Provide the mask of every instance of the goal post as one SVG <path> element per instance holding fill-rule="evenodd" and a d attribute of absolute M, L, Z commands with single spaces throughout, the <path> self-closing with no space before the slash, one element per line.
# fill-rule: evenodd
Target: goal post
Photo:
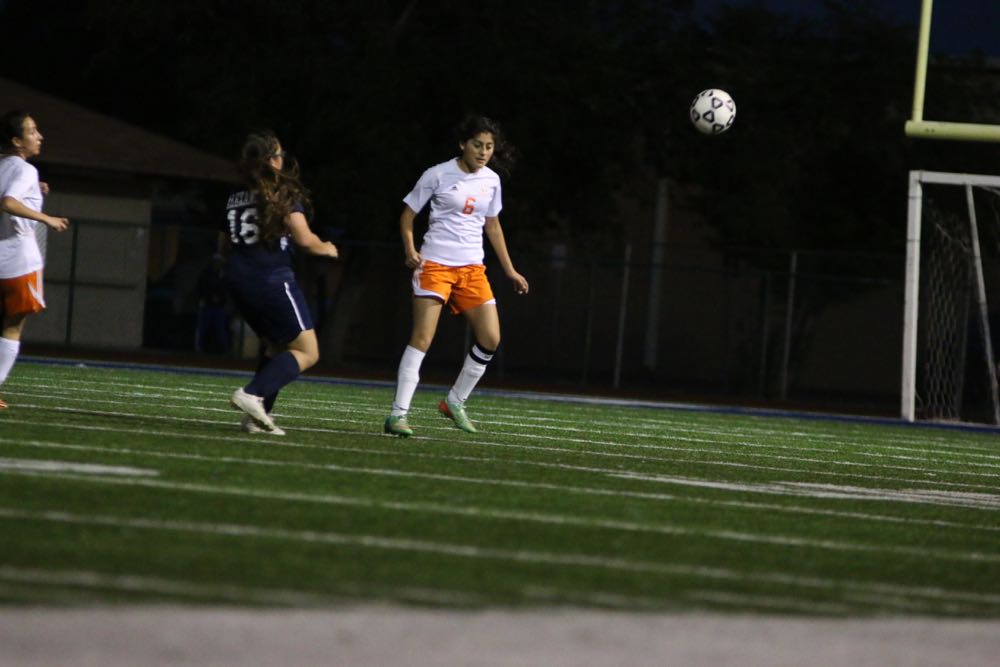
<path fill-rule="evenodd" d="M 1000 141 L 1000 125 L 935 121 L 924 120 L 924 108 L 933 5 L 933 0 L 921 0 L 920 26 L 918 35 L 916 68 L 914 80 L 914 93 L 911 119 L 905 123 L 904 131 L 907 136 L 917 138 L 987 142 Z"/>
<path fill-rule="evenodd" d="M 987 405 L 985 412 L 994 423 L 1000 424 L 1000 402 L 980 239 L 980 229 L 976 193 L 983 192 L 980 198 L 988 196 L 996 226 L 1000 226 L 1000 176 L 926 171 L 910 171 L 905 273 L 901 387 L 901 417 L 909 422 L 921 417 L 932 419 L 961 419 L 966 365 L 970 362 L 981 369 Z M 924 195 L 927 186 L 943 186 L 942 202 L 950 198 L 952 207 L 931 205 Z M 968 333 L 970 319 L 975 321 L 981 349 L 980 359 L 969 358 L 970 343 Z M 923 415 L 918 415 L 918 399 L 922 399 Z M 926 288 L 922 297 L 921 284 Z"/>

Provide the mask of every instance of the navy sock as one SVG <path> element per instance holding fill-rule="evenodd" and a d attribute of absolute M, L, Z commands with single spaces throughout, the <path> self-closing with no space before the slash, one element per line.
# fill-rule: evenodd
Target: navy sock
<path fill-rule="evenodd" d="M 264 367 L 273 359 L 267 355 L 266 346 L 261 345 L 258 355 L 257 366 L 255 370 L 255 374 L 259 374 Z M 269 415 L 272 411 L 277 398 L 278 392 L 274 392 L 274 393 L 264 396 L 264 408 Z"/>
<path fill-rule="evenodd" d="M 276 396 L 279 390 L 292 381 L 301 373 L 297 360 L 290 351 L 285 351 L 276 356 L 267 363 L 262 368 L 245 388 L 246 392 L 253 395 L 265 397 Z"/>

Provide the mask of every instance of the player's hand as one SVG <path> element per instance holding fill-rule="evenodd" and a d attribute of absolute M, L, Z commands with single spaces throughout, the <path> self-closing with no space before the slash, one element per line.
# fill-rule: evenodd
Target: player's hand
<path fill-rule="evenodd" d="M 56 231 L 65 231 L 69 225 L 69 219 L 61 217 L 47 216 L 46 224 Z"/>
<path fill-rule="evenodd" d="M 418 252 L 414 251 L 405 251 L 405 258 L 404 262 L 407 267 L 411 269 L 416 269 L 422 263 L 422 258 Z"/>
<path fill-rule="evenodd" d="M 527 280 L 520 274 L 513 270 L 508 276 L 512 282 L 516 293 L 519 294 L 527 294 L 529 290 L 529 285 Z"/>
<path fill-rule="evenodd" d="M 50 188 L 47 182 L 39 181 L 39 187 L 41 192 L 43 196 L 47 196 L 50 192 Z"/>
<path fill-rule="evenodd" d="M 339 257 L 339 252 L 336 246 L 332 242 L 326 241 L 328 242 L 324 242 L 322 255 L 335 259 Z"/>

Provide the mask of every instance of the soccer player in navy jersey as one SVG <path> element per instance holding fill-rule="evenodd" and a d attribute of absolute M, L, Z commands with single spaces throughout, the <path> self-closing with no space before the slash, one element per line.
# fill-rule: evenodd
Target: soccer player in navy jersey
<path fill-rule="evenodd" d="M 313 255 L 337 258 L 339 252 L 334 244 L 322 240 L 310 230 L 307 215 L 311 205 L 308 191 L 300 181 L 297 166 L 293 163 L 287 165 L 281 143 L 272 132 L 251 133 L 244 143 L 239 169 L 246 188 L 229 196 L 225 229 L 230 250 L 226 276 L 228 288 L 241 314 L 265 345 L 256 374 L 246 386 L 236 389 L 231 398 L 232 405 L 245 413 L 242 430 L 283 435 L 284 431 L 275 424 L 270 414 L 279 390 L 319 360 L 319 351 L 311 314 L 291 268 L 293 245 Z"/>

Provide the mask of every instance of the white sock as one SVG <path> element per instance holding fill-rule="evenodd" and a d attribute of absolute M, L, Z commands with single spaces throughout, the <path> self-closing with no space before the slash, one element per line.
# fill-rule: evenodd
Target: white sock
<path fill-rule="evenodd" d="M 0 337 L 0 386 L 4 383 L 8 376 L 12 368 L 19 353 L 20 345 L 20 341 Z"/>
<path fill-rule="evenodd" d="M 399 365 L 398 372 L 396 393 L 391 412 L 392 416 L 406 415 L 409 411 L 412 398 L 419 381 L 419 370 L 426 353 L 408 345 L 405 349 Z"/>
<path fill-rule="evenodd" d="M 453 386 L 447 395 L 450 402 L 464 404 L 485 372 L 487 365 L 492 359 L 495 352 L 486 352 L 477 343 L 473 345 Z"/>

